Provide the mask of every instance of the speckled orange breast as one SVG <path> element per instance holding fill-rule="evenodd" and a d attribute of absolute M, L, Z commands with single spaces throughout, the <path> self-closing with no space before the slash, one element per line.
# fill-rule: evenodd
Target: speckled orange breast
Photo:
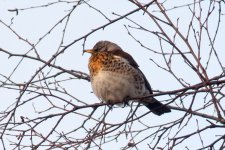
<path fill-rule="evenodd" d="M 110 54 L 103 52 L 99 53 L 101 52 L 94 54 L 90 57 L 89 61 L 89 65 L 88 66 L 90 71 L 90 75 L 91 77 L 95 75 L 107 65 L 109 61 L 110 58 L 111 60 L 112 56 Z"/>
<path fill-rule="evenodd" d="M 92 55 L 89 61 L 89 67 L 91 78 L 92 87 L 93 91 L 98 98 L 104 101 L 121 102 L 123 102 L 124 99 L 128 97 L 136 97 L 145 95 L 149 93 L 145 86 L 144 81 L 143 75 L 136 69 L 127 62 L 127 60 L 119 56 L 115 56 L 109 53 L 100 52 Z"/>

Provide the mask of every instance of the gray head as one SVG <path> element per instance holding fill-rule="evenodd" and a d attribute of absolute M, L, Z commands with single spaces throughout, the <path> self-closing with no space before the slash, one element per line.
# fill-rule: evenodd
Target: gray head
<path fill-rule="evenodd" d="M 106 51 L 110 52 L 114 51 L 114 52 L 119 50 L 122 51 L 123 51 L 118 45 L 109 41 L 99 41 L 99 43 L 98 41 L 92 49 L 90 49 L 84 50 L 83 53 L 85 52 L 89 53 L 94 54 L 98 52 L 101 52 Z"/>
<path fill-rule="evenodd" d="M 100 41 L 98 42 L 97 42 L 93 48 L 93 51 L 97 52 L 104 51 L 110 51 L 117 50 L 119 50 L 117 49 L 122 50 L 118 45 L 109 41 Z"/>

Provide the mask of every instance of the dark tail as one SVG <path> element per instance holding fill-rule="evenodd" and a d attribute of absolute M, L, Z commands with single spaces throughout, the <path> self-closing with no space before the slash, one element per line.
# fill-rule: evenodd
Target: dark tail
<path fill-rule="evenodd" d="M 151 98 L 151 100 L 143 100 L 146 102 L 143 103 L 145 106 L 155 114 L 159 116 L 165 113 L 167 113 L 171 112 L 171 109 L 154 98 Z M 147 102 L 145 101 L 147 101 L 149 102 Z"/>

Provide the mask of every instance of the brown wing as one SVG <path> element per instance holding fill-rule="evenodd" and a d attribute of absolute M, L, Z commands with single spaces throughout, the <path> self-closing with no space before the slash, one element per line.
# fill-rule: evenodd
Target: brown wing
<path fill-rule="evenodd" d="M 155 114 L 160 116 L 161 115 L 165 113 L 167 113 L 171 112 L 170 108 L 165 105 L 164 105 L 160 102 L 154 98 L 150 98 L 149 103 L 148 102 L 146 103 L 144 102 L 143 104 Z M 139 67 L 138 65 L 131 55 L 119 49 L 119 50 L 112 51 L 113 55 L 119 56 L 125 58 L 130 64 L 131 65 L 141 73 L 143 77 L 145 82 L 145 86 L 146 86 L 150 93 L 151 94 L 153 94 L 151 87 L 148 81 L 145 76 L 142 72 L 138 67 Z"/>
<path fill-rule="evenodd" d="M 115 50 L 111 51 L 113 55 L 119 56 L 126 59 L 130 64 L 131 65 L 136 68 L 140 67 L 138 65 L 131 55 L 119 49 L 117 50 Z"/>
<path fill-rule="evenodd" d="M 145 76 L 139 68 L 138 64 L 136 62 L 131 55 L 119 49 L 117 50 L 112 51 L 112 54 L 118 56 L 125 58 L 130 64 L 131 65 L 142 73 L 145 83 L 145 84 L 147 88 L 150 92 L 151 95 L 153 93 L 150 85 L 148 81 Z"/>

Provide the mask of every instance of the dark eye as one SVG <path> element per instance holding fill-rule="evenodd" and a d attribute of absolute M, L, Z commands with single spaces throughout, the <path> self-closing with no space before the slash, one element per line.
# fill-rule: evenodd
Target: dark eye
<path fill-rule="evenodd" d="M 95 53 L 96 52 L 100 51 L 100 48 L 98 47 L 96 48 L 94 48 Z"/>
<path fill-rule="evenodd" d="M 106 51 L 107 50 L 104 42 L 100 41 L 102 42 L 98 42 L 94 47 L 93 50 L 96 52 L 102 51 Z"/>
<path fill-rule="evenodd" d="M 102 47 L 98 47 L 93 50 L 97 52 L 101 51 L 105 51 L 106 49 L 107 48 L 100 46 Z"/>

